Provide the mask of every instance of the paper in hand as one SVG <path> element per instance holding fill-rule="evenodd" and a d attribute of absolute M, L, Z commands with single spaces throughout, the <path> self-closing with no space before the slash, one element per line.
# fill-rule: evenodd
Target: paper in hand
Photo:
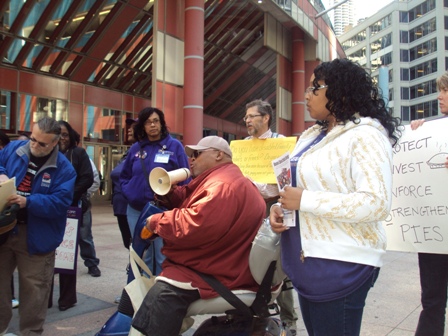
<path fill-rule="evenodd" d="M 15 181 L 15 177 L 13 177 L 8 180 L 1 183 L 0 184 L 0 212 L 1 210 L 2 212 L 6 205 L 8 197 L 16 193 Z"/>
<path fill-rule="evenodd" d="M 276 178 L 279 191 L 283 191 L 286 186 L 292 186 L 291 173 L 290 156 L 288 151 L 285 154 L 278 158 L 272 161 L 272 164 Z M 290 227 L 294 227 L 296 222 L 295 219 L 295 210 L 290 210 L 283 209 L 283 221 L 284 225 Z"/>

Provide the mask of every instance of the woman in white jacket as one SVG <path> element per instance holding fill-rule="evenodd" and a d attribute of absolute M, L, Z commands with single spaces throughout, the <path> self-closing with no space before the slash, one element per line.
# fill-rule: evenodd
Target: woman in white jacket
<path fill-rule="evenodd" d="M 342 336 L 359 335 L 364 304 L 369 290 L 376 280 L 386 247 L 386 236 L 381 222 L 389 214 L 391 203 L 392 177 L 392 146 L 398 141 L 400 120 L 391 116 L 369 74 L 359 65 L 346 59 L 339 59 L 318 65 L 310 79 L 310 84 L 305 93 L 306 105 L 311 117 L 319 121 L 314 126 L 304 132 L 291 155 L 292 185 L 281 192 L 279 202 L 272 207 L 270 219 L 273 230 L 281 234 L 283 268 L 298 292 L 302 316 L 309 335 Z M 282 222 L 282 209 L 296 210 L 296 227 L 285 227 Z"/>

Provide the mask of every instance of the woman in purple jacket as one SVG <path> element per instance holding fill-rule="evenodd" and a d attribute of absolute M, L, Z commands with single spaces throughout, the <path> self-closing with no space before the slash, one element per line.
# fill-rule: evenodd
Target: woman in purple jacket
<path fill-rule="evenodd" d="M 189 163 L 182 144 L 178 140 L 171 137 L 166 124 L 164 113 L 157 108 L 147 107 L 140 111 L 137 122 L 134 126 L 134 134 L 137 142 L 131 146 L 120 175 L 121 191 L 128 202 L 127 211 L 127 217 L 131 234 L 133 236 L 138 217 L 144 206 L 149 202 L 154 201 L 154 193 L 149 184 L 149 174 L 155 167 L 160 167 L 168 171 L 175 170 L 181 168 L 189 168 Z M 164 257 L 161 252 L 162 242 L 161 238 L 157 238 L 153 242 L 145 255 L 145 262 L 154 275 L 160 274 Z M 181 185 L 189 182 L 189 179 L 179 184 Z"/>

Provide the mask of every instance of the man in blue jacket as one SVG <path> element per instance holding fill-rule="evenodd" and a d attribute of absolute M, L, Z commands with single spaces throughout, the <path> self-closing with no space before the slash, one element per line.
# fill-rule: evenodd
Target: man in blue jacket
<path fill-rule="evenodd" d="M 45 117 L 33 126 L 32 133 L 29 141 L 15 141 L 0 152 L 0 183 L 15 176 L 17 194 L 9 196 L 7 205 L 17 204 L 21 207 L 17 215 L 17 224 L 0 247 L 0 289 L 9 288 L 11 279 L 14 269 L 18 267 L 19 278 L 20 316 L 20 334 L 25 335 L 40 335 L 43 331 L 43 325 L 45 321 L 55 261 L 55 250 L 62 241 L 65 229 L 67 210 L 72 201 L 74 185 L 76 178 L 76 174 L 71 164 L 58 149 L 58 141 L 60 137 L 61 129 L 58 123 L 52 118 Z M 0 335 L 6 332 L 12 316 L 11 299 L 11 291 L 2 291 L 0 298 Z"/>

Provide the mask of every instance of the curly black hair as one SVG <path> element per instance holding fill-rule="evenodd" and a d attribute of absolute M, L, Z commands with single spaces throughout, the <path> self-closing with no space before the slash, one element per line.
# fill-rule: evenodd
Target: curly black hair
<path fill-rule="evenodd" d="M 351 121 L 356 123 L 359 122 L 357 115 L 365 117 L 369 117 L 377 119 L 387 131 L 393 145 L 395 145 L 401 135 L 400 127 L 401 125 L 401 119 L 393 116 L 387 109 L 386 104 L 368 72 L 363 67 L 357 63 L 347 59 L 336 59 L 329 62 L 323 62 L 314 69 L 314 76 L 313 84 L 316 89 L 321 85 L 317 81 L 324 81 L 328 87 L 325 94 L 328 101 L 326 107 L 338 122 L 344 122 Z"/>
<path fill-rule="evenodd" d="M 144 125 L 146 121 L 153 113 L 157 114 L 160 120 L 161 128 L 161 139 L 165 138 L 169 133 L 168 128 L 166 124 L 164 113 L 160 110 L 156 108 L 150 107 L 146 107 L 139 112 L 138 116 L 138 120 L 134 126 L 134 133 L 138 141 L 142 140 L 147 139 L 147 135 L 145 131 Z"/>

